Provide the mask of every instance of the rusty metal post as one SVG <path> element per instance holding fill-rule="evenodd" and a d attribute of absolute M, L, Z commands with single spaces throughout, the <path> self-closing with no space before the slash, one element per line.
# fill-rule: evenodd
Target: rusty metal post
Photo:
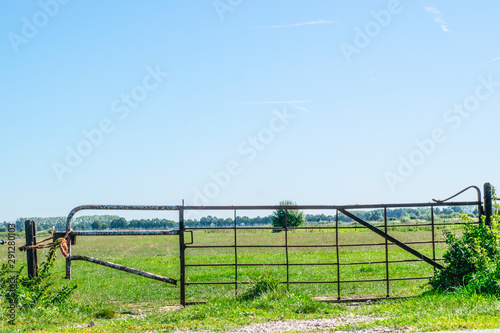
<path fill-rule="evenodd" d="M 289 260 L 288 241 L 288 211 L 289 210 L 285 209 L 285 240 L 286 260 L 286 271 L 287 277 L 286 281 L 287 285 L 287 290 L 289 290 Z"/>
<path fill-rule="evenodd" d="M 385 247 L 386 275 L 386 298 L 389 298 L 390 294 L 390 290 L 389 271 L 389 262 L 388 245 L 388 241 L 389 240 L 385 239 Z M 388 208 L 384 207 L 384 227 L 386 235 L 388 233 L 387 224 L 387 209 Z"/>
<path fill-rule="evenodd" d="M 337 269 L 337 287 L 338 295 L 337 299 L 339 300 L 341 299 L 340 292 L 340 265 L 339 246 L 339 234 L 338 223 L 339 221 L 338 210 L 336 210 L 336 223 L 335 227 L 336 231 L 335 230 L 336 236 L 336 249 Z"/>
<path fill-rule="evenodd" d="M 69 255 L 66 259 L 66 274 L 65 278 L 69 280 L 71 280 L 71 261 L 70 256 L 71 258 L 71 253 L 72 241 L 68 242 L 67 243 L 68 250 L 67 251 Z M 66 232 L 68 232 L 71 228 L 71 221 L 69 218 L 67 221 Z"/>
<path fill-rule="evenodd" d="M 490 183 L 485 183 L 484 186 L 484 207 L 485 223 L 486 225 L 491 227 L 491 216 L 493 215 L 492 194 L 492 187 Z"/>
<path fill-rule="evenodd" d="M 437 259 L 436 258 L 435 253 L 435 222 L 434 207 L 431 207 L 431 225 L 432 237 L 433 255 L 433 260 Z"/>
<path fill-rule="evenodd" d="M 237 214 L 235 209 L 234 211 L 234 245 L 235 265 L 235 296 L 237 296 L 238 292 L 238 260 L 237 241 Z"/>
<path fill-rule="evenodd" d="M 26 251 L 27 255 L 27 260 L 28 278 L 31 279 L 38 276 L 38 271 L 37 254 L 36 249 L 29 249 Z M 26 246 L 36 245 L 36 225 L 34 221 L 27 220 L 25 223 L 25 230 Z"/>
<path fill-rule="evenodd" d="M 285 209 L 285 241 L 286 261 L 286 289 L 289 290 L 290 288 L 290 263 L 288 259 L 288 209 Z"/>
<path fill-rule="evenodd" d="M 180 261 L 180 302 L 182 306 L 186 306 L 185 289 L 185 251 L 186 247 L 184 239 L 185 226 L 184 225 L 184 204 L 179 209 L 179 239 Z"/>
<path fill-rule="evenodd" d="M 70 260 L 71 254 L 71 242 L 69 242 L 67 243 L 68 249 L 68 251 L 67 251 L 69 255 L 67 259 L 66 257 L 66 274 L 65 278 L 69 280 L 71 280 L 71 258 Z"/>

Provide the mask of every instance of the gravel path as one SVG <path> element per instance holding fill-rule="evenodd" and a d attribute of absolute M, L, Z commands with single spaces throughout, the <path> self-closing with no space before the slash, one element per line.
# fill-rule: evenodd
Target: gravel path
<path fill-rule="evenodd" d="M 226 333 L 266 333 L 296 331 L 305 332 L 309 332 L 313 331 L 318 332 L 327 331 L 331 329 L 342 325 L 363 323 L 364 322 L 371 322 L 377 319 L 385 319 L 383 318 L 376 318 L 365 316 L 353 316 L 349 317 L 342 317 L 327 319 L 304 320 L 300 321 L 274 321 L 265 323 L 253 324 L 242 328 L 223 331 Z M 408 327 L 400 329 L 380 329 L 352 330 L 348 333 L 360 332 L 373 333 L 398 332 L 408 332 L 412 330 Z M 182 333 L 213 333 L 209 331 L 182 331 Z"/>

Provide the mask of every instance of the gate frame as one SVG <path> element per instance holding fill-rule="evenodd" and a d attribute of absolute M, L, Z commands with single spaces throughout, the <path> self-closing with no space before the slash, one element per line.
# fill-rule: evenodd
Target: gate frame
<path fill-rule="evenodd" d="M 367 282 L 387 282 L 387 297 L 389 297 L 389 281 L 427 279 L 431 277 L 389 278 L 388 269 L 388 263 L 421 261 L 434 262 L 434 269 L 443 267 L 436 262 L 435 255 L 435 243 L 445 243 L 434 239 L 434 227 L 441 225 L 464 225 L 464 222 L 452 223 L 434 223 L 434 208 L 452 206 L 478 206 L 478 216 L 482 211 L 482 205 L 480 191 L 476 186 L 466 188 L 475 188 L 478 193 L 479 201 L 470 201 L 452 202 L 445 200 L 433 200 L 436 202 L 422 203 L 349 205 L 324 205 L 314 206 L 310 205 L 278 206 L 184 206 L 183 210 L 271 210 L 282 209 L 286 211 L 291 210 L 336 210 L 336 227 L 287 227 L 236 227 L 184 227 L 183 231 L 208 230 L 280 230 L 285 231 L 285 245 L 254 245 L 240 246 L 236 245 L 210 246 L 185 246 L 184 251 L 189 248 L 235 248 L 235 254 L 237 248 L 243 247 L 278 248 L 285 248 L 286 264 L 238 264 L 236 255 L 234 264 L 213 264 L 183 265 L 187 267 L 204 266 L 236 266 L 253 266 L 257 265 L 268 266 L 287 266 L 287 281 L 281 283 L 286 285 L 304 283 L 330 283 L 338 285 L 338 301 L 340 301 L 340 283 Z M 378 234 L 385 238 L 385 243 L 375 244 L 338 244 L 338 229 L 355 228 L 357 227 L 339 227 L 338 222 L 338 212 L 355 209 L 384 209 L 384 224 L 380 228 L 392 227 L 387 224 L 387 208 L 414 208 L 418 207 L 431 207 L 431 224 L 421 224 L 399 225 L 403 227 L 416 227 L 431 226 L 432 240 L 420 242 L 407 242 L 401 245 L 391 241 L 391 236 Z M 379 245 L 384 246 L 397 245 L 421 259 L 377 262 L 370 263 L 386 263 L 386 278 L 382 279 L 344 281 L 340 281 L 340 265 L 366 264 L 364 263 L 340 263 L 338 248 L 346 246 L 367 246 L 370 245 Z M 337 263 L 321 263 L 291 264 L 288 260 L 288 249 L 296 247 L 336 247 Z M 331 246 L 319 245 L 289 245 L 287 235 L 289 230 L 298 230 L 301 229 L 336 229 L 336 244 Z M 289 281 L 289 267 L 298 265 L 336 265 L 338 281 Z M 421 254 L 404 244 L 422 244 L 424 243 L 432 243 L 433 259 L 424 260 Z M 237 291 L 237 285 L 249 284 L 249 282 L 238 282 L 236 273 L 234 282 L 184 282 L 185 286 L 194 285 L 225 285 L 234 284 Z M 186 305 L 184 293 L 181 297 L 184 301 L 181 305 Z M 410 252 L 407 248 L 411 249 L 414 253 Z"/>
<path fill-rule="evenodd" d="M 360 244 L 356 245 L 385 245 L 386 253 L 386 260 L 380 263 L 386 263 L 386 278 L 377 280 L 362 280 L 370 282 L 387 281 L 387 297 L 389 297 L 389 281 L 411 279 L 421 279 L 425 277 L 389 279 L 389 263 L 394 261 L 388 261 L 388 245 L 396 244 L 412 254 L 420 256 L 421 260 L 404 260 L 404 262 L 411 261 L 425 261 L 438 268 L 443 267 L 436 263 L 435 252 L 435 233 L 434 227 L 441 224 L 434 223 L 434 208 L 450 206 L 478 206 L 478 217 L 485 215 L 485 224 L 490 225 L 492 210 L 492 186 L 487 182 L 484 186 L 484 211 L 480 188 L 471 186 L 444 200 L 432 200 L 435 202 L 421 203 L 386 204 L 346 205 L 298 205 L 290 206 L 268 205 L 240 206 L 185 206 L 183 200 L 182 205 L 149 206 L 145 205 L 84 205 L 75 207 L 68 215 L 66 222 L 66 232 L 71 230 L 71 222 L 76 213 L 83 210 L 138 210 L 161 211 L 179 211 L 179 230 L 135 231 L 71 231 L 72 237 L 90 235 L 163 235 L 167 234 L 179 236 L 180 267 L 180 304 L 186 306 L 186 286 L 196 284 L 234 284 L 236 292 L 238 284 L 247 284 L 247 282 L 238 281 L 238 267 L 245 264 L 238 264 L 238 248 L 236 232 L 240 230 L 251 229 L 277 229 L 285 231 L 285 245 L 267 246 L 257 245 L 253 247 L 285 247 L 286 264 L 261 264 L 265 265 L 286 265 L 287 271 L 287 277 L 286 282 L 281 282 L 288 286 L 293 283 L 338 283 L 338 298 L 340 301 L 340 283 L 357 282 L 363 281 L 340 281 L 340 268 L 339 247 L 344 245 L 338 245 L 338 228 L 348 228 L 338 226 L 338 212 L 345 213 L 349 210 L 358 209 L 384 209 L 384 223 L 381 227 L 385 232 L 379 230 L 378 234 L 385 238 L 385 243 L 379 244 Z M 288 227 L 288 210 L 336 210 L 335 227 L 327 227 L 330 229 L 336 229 L 336 243 L 331 246 L 336 248 L 337 263 L 328 264 L 337 266 L 337 281 L 325 281 L 291 282 L 289 278 L 289 266 L 302 264 L 290 264 L 288 257 L 288 249 L 295 246 L 288 244 L 288 231 L 298 229 L 325 229 L 326 227 Z M 190 246 L 193 240 L 191 236 L 191 243 L 185 243 L 185 233 L 197 230 L 209 230 L 212 229 L 234 229 L 234 245 L 227 246 L 235 249 L 235 264 L 227 264 L 235 267 L 235 282 L 214 282 L 186 283 L 186 266 L 197 266 L 195 265 L 186 265 L 186 250 L 197 246 Z M 405 244 L 426 243 L 432 243 L 433 257 L 432 259 L 423 256 L 406 245 L 387 235 L 387 208 L 415 208 L 418 207 L 427 207 L 431 209 L 431 224 L 419 224 L 415 226 L 423 226 L 430 225 L 432 230 L 432 242 L 408 242 Z M 189 228 L 185 227 L 184 214 L 186 210 L 200 211 L 207 210 L 234 210 L 234 227 L 215 227 Z M 279 209 L 285 210 L 285 227 L 236 227 L 237 210 L 276 210 Z M 478 201 L 470 201 L 450 202 L 449 200 L 471 188 L 475 188 L 478 194 Z M 71 260 L 82 260 L 80 256 L 71 257 L 71 242 L 68 242 L 68 252 L 70 256 L 66 260 L 66 278 L 71 280 Z M 368 223 L 354 216 L 349 216 L 358 222 Z M 322 263 L 309 263 L 309 265 L 318 265 Z M 215 264 L 203 266 L 221 266 Z"/>

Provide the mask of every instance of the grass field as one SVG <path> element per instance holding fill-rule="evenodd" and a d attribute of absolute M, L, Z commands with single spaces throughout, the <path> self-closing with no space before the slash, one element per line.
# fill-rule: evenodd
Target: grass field
<path fill-rule="evenodd" d="M 90 263 L 76 261 L 72 263 L 72 282 L 62 279 L 65 271 L 63 258 L 59 254 L 54 271 L 61 284 L 77 284 L 78 288 L 68 304 L 62 309 L 35 309 L 31 312 L 18 314 L 18 331 L 26 329 L 60 327 L 95 320 L 109 326 L 107 332 L 116 325 L 117 331 L 126 330 L 134 331 L 141 327 L 162 327 L 162 331 L 168 328 L 164 321 L 168 318 L 179 323 L 175 328 L 207 328 L 207 317 L 198 318 L 193 313 L 207 306 L 207 313 L 216 312 L 214 304 L 225 304 L 235 302 L 232 306 L 245 312 L 255 304 L 234 301 L 234 285 L 188 285 L 186 291 L 187 301 L 208 301 L 206 305 L 191 306 L 184 310 L 173 313 L 161 312 L 165 306 L 179 304 L 179 287 L 170 285 Z M 75 255 L 86 255 L 173 278 L 179 280 L 179 245 L 177 236 L 92 236 L 79 237 L 71 252 Z M 281 302 L 284 314 L 278 318 L 303 318 L 328 316 L 352 309 L 347 305 L 335 305 L 315 302 L 308 296 L 317 296 L 336 299 L 338 295 L 337 283 L 319 283 L 315 284 L 290 284 L 285 294 L 292 298 Z M 233 282 L 235 277 L 235 266 L 214 267 L 186 267 L 186 282 Z M 207 249 L 187 249 L 186 264 L 234 264 L 234 248 L 211 248 Z M 286 263 L 285 248 L 238 248 L 238 264 Z M 338 279 L 336 265 L 290 266 L 289 281 L 334 281 Z M 289 263 L 336 263 L 336 247 L 307 248 L 289 248 Z M 385 261 L 385 246 L 358 246 L 354 247 L 340 247 L 339 254 L 341 263 Z M 374 282 L 357 282 L 341 284 L 340 292 L 341 298 L 386 297 L 386 281 Z M 335 245 L 335 230 L 297 230 L 288 233 L 288 245 Z M 364 264 L 360 265 L 341 265 L 340 270 L 340 280 L 386 279 L 386 264 Z M 423 262 L 393 263 L 389 265 L 389 278 L 399 278 L 429 276 L 433 275 L 433 267 Z M 270 231 L 238 230 L 238 245 L 284 244 L 284 233 L 274 233 Z M 258 280 L 263 273 L 269 275 L 286 282 L 286 266 L 247 266 L 238 268 L 238 281 L 251 282 Z M 384 243 L 383 239 L 367 229 L 358 228 L 339 231 L 339 244 Z M 417 296 L 428 290 L 427 280 L 390 281 L 390 296 Z M 194 245 L 231 245 L 234 240 L 233 231 L 194 231 Z M 394 228 L 389 234 L 404 242 L 432 240 L 429 228 L 416 228 L 412 231 L 405 231 L 401 228 Z M 255 321 L 265 321 L 275 317 L 261 309 L 258 315 L 246 316 L 232 322 L 236 326 Z M 389 247 L 389 260 L 416 259 L 412 255 L 393 245 Z M 363 308 L 362 312 L 376 312 L 388 306 L 394 300 L 375 304 Z M 431 244 L 417 244 L 411 246 L 431 258 L 433 254 Z M 496 300 L 481 298 L 474 301 L 490 303 L 486 316 L 498 311 Z M 213 327 L 231 327 L 231 319 L 215 314 L 221 324 Z M 296 312 L 297 302 L 313 308 L 311 313 Z M 444 244 L 437 244 L 436 257 L 441 257 L 445 249 Z M 443 230 L 436 230 L 436 239 L 444 239 Z M 239 285 L 239 293 L 243 292 L 250 285 Z M 18 261 L 24 262 L 24 253 L 18 253 Z M 0 262 L 5 261 L 5 250 L 0 253 Z M 456 302 L 453 297 L 447 296 L 447 302 Z M 425 296 L 422 302 L 429 301 L 431 296 Z M 148 322 L 144 322 L 144 315 L 148 315 Z M 104 318 L 119 318 L 122 320 L 110 320 Z M 13 327 L 0 326 L 12 331 Z"/>

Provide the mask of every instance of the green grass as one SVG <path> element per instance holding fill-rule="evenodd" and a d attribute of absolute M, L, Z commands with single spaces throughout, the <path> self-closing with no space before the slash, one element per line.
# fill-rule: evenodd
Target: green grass
<path fill-rule="evenodd" d="M 190 306 L 176 311 L 163 312 L 159 309 L 140 310 L 121 312 L 119 318 L 113 319 L 105 316 L 99 317 L 98 314 L 113 312 L 94 306 L 77 304 L 73 301 L 63 308 L 52 308 L 38 309 L 20 315 L 18 327 L 0 326 L 1 332 L 21 332 L 32 331 L 55 332 L 91 332 L 79 328 L 70 328 L 69 325 L 89 323 L 93 319 L 96 324 L 92 332 L 165 332 L 183 330 L 208 330 L 217 331 L 245 326 L 254 323 L 278 320 L 302 320 L 324 318 L 347 317 L 355 315 L 365 315 L 380 319 L 362 324 L 339 326 L 335 330 L 344 330 L 370 328 L 400 329 L 408 327 L 415 331 L 432 331 L 439 330 L 500 328 L 500 303 L 497 298 L 456 294 L 442 295 L 427 294 L 413 298 L 401 300 L 386 300 L 367 303 L 354 303 L 340 304 L 320 302 L 300 293 L 272 292 L 247 301 L 226 297 L 217 297 L 204 304 Z"/>
<path fill-rule="evenodd" d="M 280 319 L 327 318 L 341 314 L 356 313 L 388 318 L 374 324 L 392 328 L 408 326 L 421 329 L 482 328 L 500 326 L 497 319 L 499 308 L 498 301 L 494 298 L 453 295 L 426 295 L 404 300 L 389 300 L 360 306 L 324 303 L 311 300 L 310 295 L 337 299 L 337 284 L 290 284 L 287 292 L 265 296 L 249 301 L 236 301 L 234 285 L 215 286 L 217 285 L 187 286 L 187 301 L 209 301 L 204 305 L 190 306 L 180 311 L 162 312 L 163 307 L 179 303 L 179 288 L 174 286 L 85 262 L 72 262 L 73 278 L 71 282 L 64 280 L 64 260 L 59 254 L 54 272 L 60 284 L 77 284 L 78 288 L 67 304 L 62 307 L 33 309 L 27 313 L 18 313 L 16 328 L 0 323 L 0 332 L 36 330 L 70 331 L 66 326 L 87 323 L 93 320 L 97 323 L 92 332 L 161 331 L 184 329 L 221 329 L 245 325 L 249 323 Z M 113 237 L 79 237 L 72 250 L 73 254 L 90 256 L 173 278 L 179 280 L 179 261 L 178 240 L 177 236 L 117 236 Z M 289 248 L 289 263 L 334 263 L 337 255 L 335 247 L 316 248 Z M 286 263 L 286 257 L 284 248 L 238 248 L 238 263 Z M 290 266 L 289 281 L 334 281 L 338 279 L 336 266 Z M 187 264 L 234 264 L 234 249 L 187 249 Z M 187 282 L 234 281 L 235 267 L 186 267 Z M 384 261 L 385 257 L 384 246 L 365 246 L 361 247 L 340 247 L 339 254 L 342 263 Z M 360 282 L 341 284 L 341 298 L 386 297 L 386 281 L 376 282 Z M 386 264 L 342 265 L 340 272 L 340 280 L 384 279 L 386 275 Z M 318 231 L 298 230 L 289 233 L 288 244 L 303 245 L 317 244 L 335 245 L 335 231 Z M 238 282 L 254 282 L 264 273 L 282 281 L 286 281 L 286 266 L 250 266 L 238 268 Z M 433 268 L 422 262 L 394 263 L 389 266 L 389 277 L 400 278 L 433 275 Z M 284 244 L 284 234 L 267 231 L 240 231 L 237 235 L 239 245 L 270 244 Z M 417 296 L 430 289 L 425 280 L 390 281 L 390 296 Z M 362 243 L 384 243 L 382 238 L 365 229 L 339 231 L 339 244 Z M 218 231 L 211 232 L 195 231 L 194 235 L 195 245 L 230 245 L 234 240 L 234 233 Z M 410 233 L 394 227 L 389 233 L 401 241 L 431 240 L 430 230 L 418 228 Z M 411 255 L 395 246 L 389 246 L 389 260 L 415 259 Z M 432 257 L 432 245 L 411 245 L 426 255 Z M 436 246 L 436 256 L 441 257 L 445 250 L 444 245 Z M 244 293 L 251 285 L 238 285 L 238 295 Z M 24 262 L 26 254 L 17 252 L 18 262 Z M 0 251 L 0 263 L 5 261 L 6 251 Z M 442 229 L 436 232 L 436 239 L 443 239 Z M 44 258 L 41 251 L 38 258 Z"/>

